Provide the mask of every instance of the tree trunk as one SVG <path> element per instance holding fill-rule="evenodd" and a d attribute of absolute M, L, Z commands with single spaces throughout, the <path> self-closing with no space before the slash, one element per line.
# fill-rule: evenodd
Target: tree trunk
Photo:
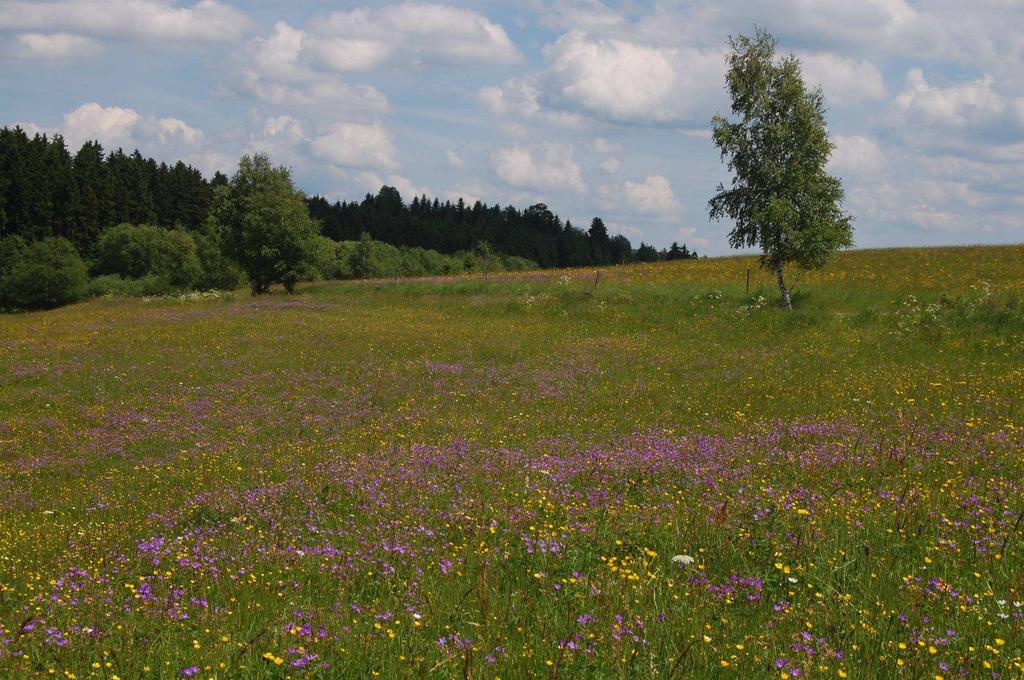
<path fill-rule="evenodd" d="M 785 283 L 783 274 L 783 270 L 780 265 L 777 270 L 777 280 L 783 303 L 786 308 L 792 310 L 792 305 L 790 292 Z"/>

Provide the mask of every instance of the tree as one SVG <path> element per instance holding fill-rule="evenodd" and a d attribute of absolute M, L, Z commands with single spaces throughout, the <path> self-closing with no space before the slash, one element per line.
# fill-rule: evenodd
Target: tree
<path fill-rule="evenodd" d="M 294 187 L 289 169 L 282 166 L 274 167 L 266 154 L 245 155 L 240 159 L 238 172 L 232 177 L 227 213 L 227 244 L 229 252 L 247 274 L 254 294 L 266 293 L 273 283 L 282 283 L 288 292 L 292 293 L 304 270 L 313 265 L 313 237 L 319 233 L 319 225 L 310 217 L 304 195 Z"/>
<path fill-rule="evenodd" d="M 595 264 L 607 264 L 611 262 L 611 243 L 608 231 L 603 221 L 600 217 L 594 217 L 588 231 L 592 259 Z"/>
<path fill-rule="evenodd" d="M 625 264 L 632 256 L 633 249 L 630 241 L 624 236 L 620 234 L 611 238 L 609 247 L 610 253 L 610 259 L 612 263 L 619 264 Z"/>
<path fill-rule="evenodd" d="M 647 263 L 659 261 L 659 254 L 656 248 L 643 242 L 642 241 L 636 252 L 636 257 L 637 261 Z"/>
<path fill-rule="evenodd" d="M 711 219 L 730 218 L 736 223 L 728 238 L 732 248 L 761 247 L 760 265 L 775 272 L 784 306 L 793 308 L 784 277 L 784 267 L 792 263 L 802 269 L 821 268 L 833 253 L 852 244 L 852 218 L 842 210 L 843 192 L 840 181 L 824 171 L 834 146 L 828 138 L 823 95 L 820 88 L 808 89 L 803 80 L 799 59 L 791 55 L 775 62 L 776 39 L 759 28 L 754 38 L 743 36 L 731 38 L 726 80 L 736 121 L 717 115 L 712 119 L 713 139 L 734 175 L 728 190 L 721 183 L 708 205 Z"/>

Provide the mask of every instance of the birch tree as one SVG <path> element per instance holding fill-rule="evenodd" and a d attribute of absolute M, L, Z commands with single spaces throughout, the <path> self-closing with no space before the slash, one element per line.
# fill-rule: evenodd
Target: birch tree
<path fill-rule="evenodd" d="M 853 245 L 852 217 L 843 210 L 843 191 L 840 180 L 824 170 L 834 147 L 827 133 L 824 99 L 820 88 L 808 88 L 803 79 L 799 60 L 791 55 L 776 61 L 776 39 L 759 28 L 754 37 L 730 37 L 726 83 L 731 99 L 733 120 L 715 114 L 712 121 L 713 139 L 733 176 L 729 188 L 719 183 L 716 194 L 708 201 L 711 219 L 731 219 L 735 225 L 728 237 L 732 248 L 760 247 L 760 264 L 775 274 L 785 308 L 793 308 L 784 270 L 790 264 L 802 269 L 821 268 L 837 250 Z"/>

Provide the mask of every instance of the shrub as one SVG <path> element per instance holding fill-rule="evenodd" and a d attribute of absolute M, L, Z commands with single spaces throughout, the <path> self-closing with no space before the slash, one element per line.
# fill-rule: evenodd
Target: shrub
<path fill-rule="evenodd" d="M 343 244 L 321 235 L 316 235 L 312 240 L 312 250 L 314 277 L 332 280 L 351 278 L 351 268 L 349 260 L 351 255 L 350 249 L 343 247 Z"/>
<path fill-rule="evenodd" d="M 118 275 L 102 275 L 89 280 L 85 294 L 93 297 L 110 295 L 114 296 L 135 297 L 161 296 L 174 295 L 181 292 L 181 288 L 162 275 L 148 275 L 136 279 L 124 278 Z"/>
<path fill-rule="evenodd" d="M 0 239 L 0 282 L 4 279 L 16 263 L 22 259 L 29 247 L 26 242 L 20 235 L 10 235 Z"/>
<path fill-rule="evenodd" d="M 216 235 L 196 234 L 194 238 L 198 260 L 200 265 L 200 275 L 194 287 L 201 290 L 210 290 L 214 289 L 233 290 L 241 286 L 245 280 L 245 275 L 237 263 L 225 254 L 220 241 Z"/>
<path fill-rule="evenodd" d="M 368 234 L 364 232 L 352 251 L 351 260 L 351 268 L 352 276 L 359 279 L 372 278 L 378 278 L 385 275 L 385 264 L 381 254 L 381 250 L 377 245 L 382 245 L 372 240 Z"/>
<path fill-rule="evenodd" d="M 182 230 L 168 230 L 150 225 L 121 224 L 104 230 L 97 244 L 97 257 L 94 272 L 100 275 L 118 275 L 125 278 L 138 279 L 145 277 L 157 277 L 165 280 L 171 288 L 187 289 L 199 282 L 204 272 L 197 253 L 196 244 L 191 235 Z"/>
<path fill-rule="evenodd" d="M 26 248 L 20 258 L 13 262 L 0 286 L 5 303 L 14 307 L 28 309 L 51 308 L 74 302 L 83 297 L 88 279 L 86 268 L 80 256 L 71 242 L 61 237 L 50 237 L 35 242 Z"/>

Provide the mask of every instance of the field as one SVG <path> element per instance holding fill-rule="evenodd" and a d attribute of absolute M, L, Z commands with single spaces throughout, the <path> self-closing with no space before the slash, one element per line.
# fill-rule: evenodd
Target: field
<path fill-rule="evenodd" d="M 852 251 L 798 282 L 794 313 L 780 310 L 769 277 L 748 257 L 611 268 L 431 281 L 309 284 L 297 293 L 144 300 L 102 299 L 53 311 L 0 317 L 0 676 L 7 678 L 584 678 L 897 678 L 1024 677 L 1024 310 L 1024 247 Z"/>

